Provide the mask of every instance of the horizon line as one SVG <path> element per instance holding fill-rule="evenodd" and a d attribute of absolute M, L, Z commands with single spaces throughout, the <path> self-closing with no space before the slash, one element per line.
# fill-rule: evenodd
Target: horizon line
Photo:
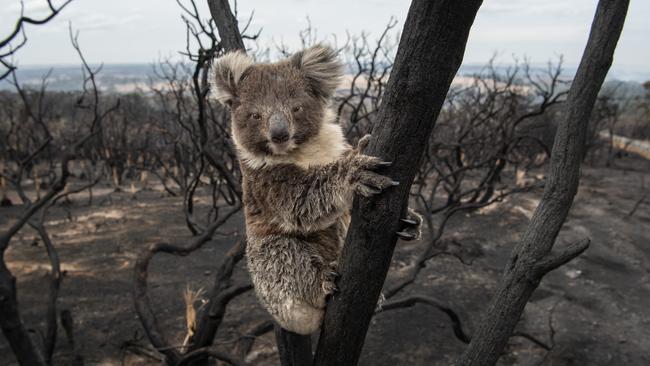
<path fill-rule="evenodd" d="M 82 66 L 81 62 L 77 63 L 66 63 L 44 64 L 28 64 L 18 65 L 17 69 L 28 69 L 61 68 L 80 67 Z M 138 61 L 134 62 L 110 62 L 88 63 L 90 66 L 95 67 L 100 65 L 107 66 L 150 66 L 158 63 L 156 61 Z M 610 69 L 631 68 L 639 69 L 646 68 L 646 72 L 650 73 L 650 67 L 646 64 L 613 64 Z M 470 61 L 464 62 L 460 65 L 484 66 L 488 64 L 489 60 L 485 61 Z M 508 65 L 513 65 L 517 63 L 513 61 L 507 62 L 494 62 L 495 66 Z M 577 68 L 579 63 L 570 64 L 565 61 L 562 67 L 565 68 Z M 544 66 L 548 65 L 548 61 L 546 62 L 530 62 L 527 64 L 534 66 Z"/>

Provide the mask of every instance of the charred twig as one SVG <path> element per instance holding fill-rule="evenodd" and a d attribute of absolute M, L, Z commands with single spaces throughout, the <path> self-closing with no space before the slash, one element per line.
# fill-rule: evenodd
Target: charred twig
<path fill-rule="evenodd" d="M 470 337 L 468 333 L 464 328 L 459 315 L 448 305 L 430 296 L 418 295 L 411 295 L 404 298 L 382 304 L 380 313 L 381 312 L 397 309 L 411 307 L 419 303 L 425 304 L 434 307 L 443 312 L 447 315 L 452 323 L 454 333 L 457 338 L 464 343 L 469 343 Z"/>
<path fill-rule="evenodd" d="M 54 6 L 52 0 L 46 0 L 48 7 L 49 14 L 42 18 L 38 19 L 30 17 L 24 15 L 24 4 L 22 0 L 21 3 L 20 16 L 17 20 L 12 31 L 4 38 L 0 40 L 0 63 L 7 69 L 0 74 L 0 80 L 4 79 L 16 69 L 16 66 L 8 59 L 27 43 L 27 38 L 25 28 L 25 24 L 38 25 L 42 25 L 47 23 L 60 13 L 72 0 L 67 0 L 59 6 Z M 17 45 L 12 46 L 12 43 L 21 35 L 22 35 L 21 39 Z"/>
<path fill-rule="evenodd" d="M 512 337 L 519 337 L 524 338 L 530 341 L 541 348 L 547 351 L 551 351 L 551 346 L 547 344 L 535 337 L 527 333 L 519 331 L 515 331 L 511 336 Z"/>
<path fill-rule="evenodd" d="M 628 212 L 627 217 L 632 217 L 640 205 L 645 201 L 648 196 L 648 195 L 646 192 L 640 199 L 636 201 L 631 210 Z"/>

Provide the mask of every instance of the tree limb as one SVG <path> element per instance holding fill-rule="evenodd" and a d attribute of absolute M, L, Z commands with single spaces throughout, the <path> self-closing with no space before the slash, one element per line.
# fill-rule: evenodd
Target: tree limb
<path fill-rule="evenodd" d="M 563 121 L 559 124 L 552 152 L 547 182 L 542 198 L 521 241 L 514 250 L 497 289 L 480 325 L 466 350 L 457 361 L 457 365 L 494 365 L 518 322 L 526 304 L 545 273 L 583 252 L 588 245 L 587 241 L 576 243 L 557 255 L 550 254 L 556 238 L 567 216 L 578 188 L 580 173 L 580 164 L 583 158 L 588 122 L 599 91 L 611 65 L 615 48 L 624 24 L 629 0 L 601 0 L 598 4 L 589 39 L 564 107 L 566 108 Z"/>
<path fill-rule="evenodd" d="M 228 0 L 208 0 L 208 5 L 212 16 L 217 26 L 221 40 L 222 47 L 227 51 L 242 50 L 245 52 L 245 48 L 242 37 L 239 30 L 237 20 L 235 16 L 232 12 Z"/>

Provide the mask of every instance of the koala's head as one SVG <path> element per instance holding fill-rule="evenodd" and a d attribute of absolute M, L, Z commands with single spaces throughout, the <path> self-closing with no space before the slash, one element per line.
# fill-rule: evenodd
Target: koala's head
<path fill-rule="evenodd" d="M 212 68 L 211 83 L 212 95 L 220 102 L 230 106 L 232 118 L 232 133 L 237 147 L 251 157 L 262 158 L 269 156 L 286 155 L 298 149 L 319 133 L 330 99 L 335 91 L 342 73 L 342 66 L 333 50 L 325 46 L 317 45 L 299 52 L 280 62 L 269 64 L 256 64 L 247 56 L 240 52 L 229 53 L 216 60 Z"/>

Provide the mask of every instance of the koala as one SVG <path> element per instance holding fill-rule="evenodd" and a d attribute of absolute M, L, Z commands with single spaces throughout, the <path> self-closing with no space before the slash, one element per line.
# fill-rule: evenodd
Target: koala
<path fill-rule="evenodd" d="M 242 173 L 242 188 L 247 237 L 247 264 L 258 299 L 282 328 L 300 334 L 311 334 L 321 326 L 327 299 L 336 291 L 337 263 L 347 233 L 354 194 L 370 197 L 399 183 L 377 172 L 390 163 L 362 153 L 369 137 L 363 137 L 354 149 L 347 143 L 330 103 L 342 75 L 342 65 L 331 48 L 318 44 L 278 62 L 266 64 L 256 63 L 242 52 L 231 52 L 214 61 L 210 74 L 211 96 L 230 107 L 232 139 L 236 148 Z M 421 221 L 417 215 L 403 220 L 405 229 L 397 234 L 405 239 L 415 239 Z"/>

